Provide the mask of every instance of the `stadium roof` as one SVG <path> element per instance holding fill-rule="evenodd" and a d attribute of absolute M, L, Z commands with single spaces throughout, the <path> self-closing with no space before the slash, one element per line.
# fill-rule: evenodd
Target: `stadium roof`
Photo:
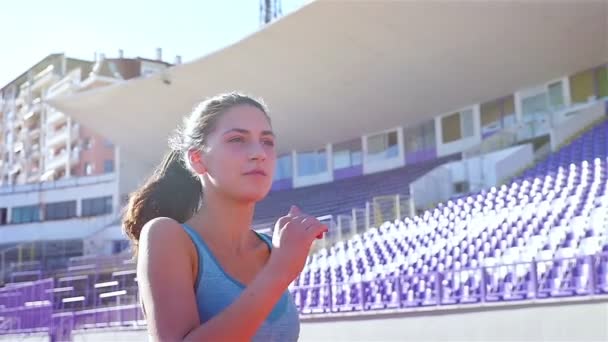
<path fill-rule="evenodd" d="M 166 148 L 167 136 L 197 101 L 217 93 L 236 90 L 262 97 L 270 107 L 281 150 L 316 148 L 328 142 L 336 142 L 399 125 L 415 124 L 449 111 L 509 94 L 523 87 L 533 85 L 608 62 L 608 1 L 509 2 L 471 1 L 320 1 L 310 4 L 234 44 L 190 63 L 174 66 L 165 73 L 81 93 L 51 101 L 57 108 L 107 137 L 146 163 L 156 163 Z"/>

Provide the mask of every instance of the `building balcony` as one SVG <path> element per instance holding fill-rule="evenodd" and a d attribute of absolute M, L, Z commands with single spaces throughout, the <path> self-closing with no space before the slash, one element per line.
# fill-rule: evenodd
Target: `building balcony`
<path fill-rule="evenodd" d="M 63 122 L 67 120 L 67 116 L 65 115 L 61 112 L 54 110 L 49 110 L 49 114 L 46 121 L 49 125 L 53 124 L 57 124 L 61 122 Z"/>
<path fill-rule="evenodd" d="M 55 156 L 48 157 L 45 164 L 45 173 L 49 171 L 56 170 L 56 169 L 70 167 L 78 164 L 80 157 L 79 151 L 74 149 L 70 155 L 67 150 Z M 70 157 L 69 164 L 68 163 L 68 157 Z"/>
<path fill-rule="evenodd" d="M 77 85 L 80 81 L 81 77 L 81 73 L 80 69 L 75 69 L 69 73 L 62 79 L 50 86 L 46 95 L 48 99 L 61 94 L 68 93 L 77 88 Z"/>
<path fill-rule="evenodd" d="M 54 65 L 50 65 L 39 73 L 35 75 L 31 83 L 31 87 L 32 91 L 37 91 L 44 87 L 49 86 L 53 83 L 57 81 L 58 77 L 54 72 Z"/>
<path fill-rule="evenodd" d="M 37 142 L 30 147 L 27 157 L 27 158 L 33 160 L 37 160 L 39 159 L 41 155 L 40 146 Z"/>
<path fill-rule="evenodd" d="M 32 140 L 34 140 L 39 137 L 40 137 L 41 129 L 38 127 L 34 127 L 36 128 L 32 128 L 27 131 L 28 137 L 29 138 Z"/>
<path fill-rule="evenodd" d="M 74 142 L 78 138 L 79 130 L 79 126 L 80 125 L 76 124 L 72 127 L 71 132 L 69 132 L 67 126 L 57 131 L 53 132 L 49 132 L 46 139 L 46 146 L 49 148 L 64 144 L 67 144 L 69 136 L 71 138 L 71 142 Z"/>
<path fill-rule="evenodd" d="M 19 141 L 15 143 L 13 147 L 13 151 L 14 153 L 18 153 L 22 151 L 24 148 L 24 143 L 21 141 Z"/>

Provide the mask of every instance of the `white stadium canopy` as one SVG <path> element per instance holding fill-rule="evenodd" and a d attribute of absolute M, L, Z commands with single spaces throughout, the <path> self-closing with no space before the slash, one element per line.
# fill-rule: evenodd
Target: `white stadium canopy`
<path fill-rule="evenodd" d="M 602 1 L 358 1 L 321 1 L 310 4 L 234 44 L 197 60 L 170 68 L 163 74 L 137 79 L 52 100 L 53 106 L 102 134 L 146 164 L 156 163 L 167 148 L 167 136 L 196 102 L 218 93 L 236 90 L 262 97 L 270 107 L 274 130 L 278 133 L 280 150 L 318 148 L 328 142 L 335 142 L 400 125 L 411 125 L 463 107 L 509 94 L 520 88 L 546 82 L 608 61 L 608 1 Z"/>

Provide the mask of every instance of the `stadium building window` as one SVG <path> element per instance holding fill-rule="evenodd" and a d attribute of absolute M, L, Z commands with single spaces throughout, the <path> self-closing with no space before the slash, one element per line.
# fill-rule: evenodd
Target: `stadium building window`
<path fill-rule="evenodd" d="M 428 150 L 436 147 L 435 134 L 435 129 L 434 120 L 431 120 L 423 124 L 411 127 L 407 127 L 404 131 L 404 138 L 405 150 L 408 152 L 414 152 L 422 150 Z"/>
<path fill-rule="evenodd" d="M 474 118 L 474 114 L 473 109 L 468 109 L 450 114 L 441 118 L 442 134 L 442 140 L 444 144 L 456 141 L 465 138 L 473 137 L 475 133 Z"/>
<path fill-rule="evenodd" d="M 274 176 L 274 180 L 279 180 L 288 179 L 292 178 L 292 162 L 291 153 L 286 155 L 280 156 L 277 160 L 275 173 Z"/>
<path fill-rule="evenodd" d="M 21 223 L 40 222 L 40 207 L 37 205 L 26 206 L 16 207 L 12 208 L 12 213 L 11 222 L 16 224 Z"/>
<path fill-rule="evenodd" d="M 0 225 L 5 225 L 7 224 L 7 220 L 8 212 L 7 208 L 0 208 Z"/>
<path fill-rule="evenodd" d="M 332 149 L 333 153 L 333 169 L 336 170 L 350 167 L 360 165 L 362 164 L 362 154 L 361 139 L 353 139 L 353 140 L 345 142 L 334 144 Z"/>
<path fill-rule="evenodd" d="M 327 172 L 327 156 L 326 149 L 320 149 L 315 151 L 299 152 L 297 154 L 297 166 L 298 176 L 309 176 L 321 173 Z"/>
<path fill-rule="evenodd" d="M 367 161 L 372 162 L 389 159 L 393 159 L 399 155 L 398 132 L 395 130 L 388 132 L 370 136 L 367 137 Z"/>
<path fill-rule="evenodd" d="M 109 173 L 114 172 L 114 160 L 105 160 L 104 163 L 104 173 Z"/>
<path fill-rule="evenodd" d="M 91 175 L 93 172 L 93 165 L 91 163 L 87 162 L 84 165 L 84 174 L 87 175 Z"/>
<path fill-rule="evenodd" d="M 547 94 L 543 92 L 538 94 L 527 97 L 522 99 L 522 115 L 524 122 L 532 121 L 536 119 L 540 116 L 544 116 L 548 111 L 548 107 Z"/>
<path fill-rule="evenodd" d="M 515 123 L 515 115 L 514 96 L 510 94 L 510 96 L 485 103 L 480 105 L 480 120 L 483 133 L 494 131 L 500 128 L 505 128 L 513 126 Z"/>
<path fill-rule="evenodd" d="M 565 106 L 565 102 L 563 88 L 563 82 L 559 81 L 551 84 L 548 87 L 548 93 L 549 105 L 553 110 L 557 110 L 561 109 Z"/>
<path fill-rule="evenodd" d="M 596 68 L 595 68 L 578 73 L 569 77 L 570 89 L 570 95 L 572 103 L 587 103 L 591 97 L 600 98 L 608 96 L 608 66 L 601 66 Z"/>
<path fill-rule="evenodd" d="M 45 211 L 44 220 L 56 220 L 67 219 L 71 218 L 76 217 L 76 201 L 65 201 L 67 202 L 48 203 L 45 207 Z"/>
<path fill-rule="evenodd" d="M 82 199 L 82 215 L 83 217 L 103 215 L 112 213 L 112 197 L 110 196 L 103 197 L 86 199 Z"/>
<path fill-rule="evenodd" d="M 460 113 L 454 113 L 447 116 L 441 118 L 442 134 L 442 139 L 443 143 L 448 143 L 462 139 L 461 138 L 461 132 Z"/>

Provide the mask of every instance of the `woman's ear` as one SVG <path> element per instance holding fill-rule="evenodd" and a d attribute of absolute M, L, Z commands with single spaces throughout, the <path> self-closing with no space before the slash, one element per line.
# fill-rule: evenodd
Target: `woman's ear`
<path fill-rule="evenodd" d="M 187 152 L 188 154 L 188 159 L 190 163 L 190 165 L 197 174 L 205 174 L 207 170 L 204 164 L 203 159 L 202 151 L 197 149 L 192 149 Z"/>

